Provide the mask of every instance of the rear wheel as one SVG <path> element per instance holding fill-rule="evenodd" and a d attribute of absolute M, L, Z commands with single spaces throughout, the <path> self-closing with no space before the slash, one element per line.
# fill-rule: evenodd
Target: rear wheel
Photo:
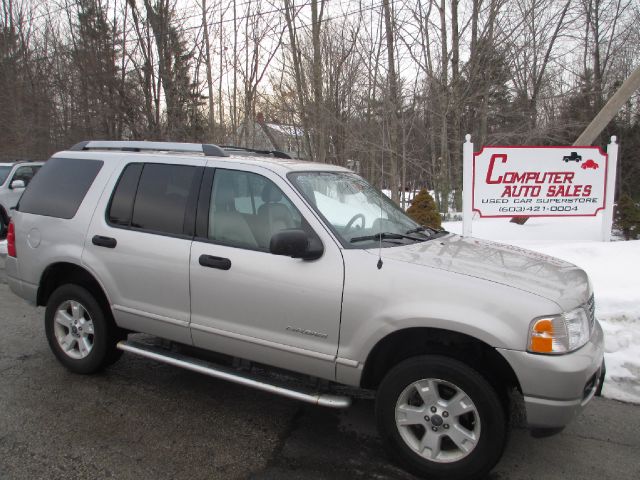
<path fill-rule="evenodd" d="M 444 356 L 426 355 L 405 360 L 393 368 L 384 378 L 377 393 L 376 410 L 379 431 L 393 456 L 408 470 L 431 479 L 461 480 L 483 478 L 495 465 L 503 453 L 507 431 L 507 422 L 504 408 L 496 391 L 480 374 L 462 362 Z"/>
<path fill-rule="evenodd" d="M 116 348 L 117 342 L 124 337 L 113 321 L 110 312 L 106 312 L 93 295 L 83 287 L 73 284 L 68 284 L 60 287 L 52 293 L 47 304 L 45 315 L 45 330 L 50 347 L 60 362 L 71 371 L 85 374 L 92 373 L 115 362 L 123 353 Z"/>

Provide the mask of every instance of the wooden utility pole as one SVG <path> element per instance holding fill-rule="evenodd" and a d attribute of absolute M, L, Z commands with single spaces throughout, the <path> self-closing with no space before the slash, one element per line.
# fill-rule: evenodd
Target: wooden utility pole
<path fill-rule="evenodd" d="M 594 142 L 604 129 L 620 110 L 625 103 L 629 100 L 636 90 L 640 89 L 640 66 L 638 66 L 630 76 L 625 81 L 576 140 L 573 144 L 575 146 L 589 146 Z M 524 216 L 522 217 L 515 217 L 511 218 L 510 222 L 522 225 L 527 221 L 529 217 Z"/>
<path fill-rule="evenodd" d="M 575 146 L 582 146 L 591 145 L 622 107 L 631 97 L 636 90 L 640 89 L 640 65 L 635 70 L 620 87 L 581 134 L 574 143 Z"/>

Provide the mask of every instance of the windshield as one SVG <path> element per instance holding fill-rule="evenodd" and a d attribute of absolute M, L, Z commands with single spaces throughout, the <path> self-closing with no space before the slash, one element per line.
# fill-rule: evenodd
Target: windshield
<path fill-rule="evenodd" d="M 313 206 L 342 241 L 345 246 L 356 248 L 372 248 L 381 242 L 384 247 L 407 244 L 428 239 L 433 234 L 428 230 L 424 230 L 393 203 L 390 199 L 359 176 L 349 172 L 301 172 L 288 174 L 292 183 Z"/>
<path fill-rule="evenodd" d="M 10 166 L 0 166 L 0 185 L 2 185 L 5 181 L 10 172 L 12 167 Z"/>

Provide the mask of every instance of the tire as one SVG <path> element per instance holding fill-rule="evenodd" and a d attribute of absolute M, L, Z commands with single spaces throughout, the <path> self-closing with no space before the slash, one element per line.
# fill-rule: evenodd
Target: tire
<path fill-rule="evenodd" d="M 429 479 L 467 480 L 484 478 L 500 459 L 504 450 L 507 436 L 507 417 L 504 406 L 497 392 L 478 372 L 461 362 L 448 357 L 436 355 L 425 355 L 408 359 L 393 367 L 384 378 L 378 390 L 376 400 L 376 415 L 379 432 L 389 452 L 406 470 Z"/>
<path fill-rule="evenodd" d="M 116 343 L 124 337 L 122 332 L 114 323 L 110 313 L 103 308 L 92 293 L 79 285 L 67 284 L 56 289 L 51 295 L 47 304 L 45 314 L 45 329 L 48 342 L 51 349 L 59 361 L 70 371 L 81 374 L 90 374 L 114 363 L 120 358 L 122 352 L 116 348 Z"/>

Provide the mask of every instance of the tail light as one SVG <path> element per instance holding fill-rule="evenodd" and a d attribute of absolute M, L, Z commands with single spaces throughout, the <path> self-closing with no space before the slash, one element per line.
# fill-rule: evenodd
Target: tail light
<path fill-rule="evenodd" d="M 7 252 L 8 256 L 15 258 L 17 256 L 16 252 L 15 235 L 15 227 L 13 221 L 11 221 L 8 226 L 7 241 Z"/>

